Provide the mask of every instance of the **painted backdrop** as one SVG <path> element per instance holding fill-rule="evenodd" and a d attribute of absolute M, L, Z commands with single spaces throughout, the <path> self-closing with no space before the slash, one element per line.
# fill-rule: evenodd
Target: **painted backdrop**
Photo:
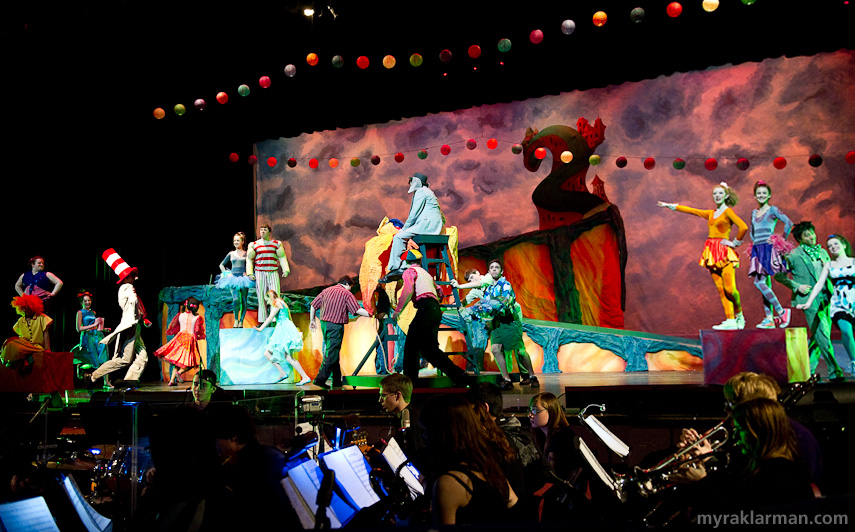
<path fill-rule="evenodd" d="M 855 165 L 845 163 L 844 153 L 855 149 L 855 52 L 843 51 L 809 57 L 783 58 L 670 75 L 650 80 L 392 122 L 257 143 L 257 220 L 272 223 L 274 236 L 285 241 L 292 272 L 282 285 L 284 290 L 331 284 L 339 275 L 357 273 L 364 246 L 384 216 L 405 219 L 410 205 L 406 178 L 417 171 L 428 175 L 449 223 L 458 227 L 461 249 L 538 229 L 538 217 L 530 195 L 552 166 L 549 154 L 537 174 L 527 171 L 510 146 L 521 141 L 527 127 L 542 129 L 553 124 L 575 125 L 577 118 L 601 119 L 606 126 L 605 141 L 596 150 L 603 162 L 588 169 L 587 184 L 599 175 L 610 201 L 620 209 L 625 225 L 628 252 L 625 328 L 662 334 L 691 336 L 724 318 L 716 291 L 705 269 L 696 265 L 708 230 L 702 219 L 655 207 L 658 200 L 711 209 L 711 188 L 722 180 L 736 188 L 742 199 L 734 210 L 747 221 L 756 204 L 752 197 L 753 183 L 761 178 L 773 187 L 773 203 L 794 220 L 812 219 L 821 238 L 834 231 L 855 238 Z M 749 326 L 762 320 L 761 297 L 747 277 L 747 255 L 737 277 Z M 806 163 L 813 152 L 824 156 L 823 165 L 813 168 Z M 781 171 L 771 166 L 775 156 L 785 156 L 789 164 Z M 752 162 L 747 171 L 739 171 L 734 164 L 740 156 Z M 688 160 L 685 168 L 677 171 L 670 164 L 676 156 Z M 719 164 L 714 171 L 705 170 L 704 159 L 715 156 Z M 629 159 L 622 170 L 614 164 L 619 155 Z M 652 156 L 656 167 L 647 171 L 642 161 Z M 496 150 L 486 147 L 489 137 L 499 140 Z M 477 140 L 476 150 L 466 149 L 467 139 Z M 284 164 L 291 156 L 298 161 L 294 169 Z M 444 143 L 452 149 L 446 157 L 439 152 Z M 317 170 L 309 167 L 311 157 L 320 161 Z M 279 160 L 273 168 L 265 163 L 270 156 Z M 381 156 L 378 166 L 369 162 L 372 155 Z M 393 160 L 398 151 L 405 155 L 402 163 Z M 329 166 L 330 158 L 339 160 L 336 169 Z M 351 158 L 359 158 L 359 166 L 351 166 Z M 425 160 L 416 155 L 427 148 Z M 779 285 L 776 292 L 789 300 Z"/>

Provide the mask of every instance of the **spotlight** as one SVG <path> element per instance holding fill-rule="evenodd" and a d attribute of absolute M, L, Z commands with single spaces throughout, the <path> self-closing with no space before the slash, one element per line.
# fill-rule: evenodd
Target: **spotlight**
<path fill-rule="evenodd" d="M 306 17 L 312 17 L 315 13 L 314 9 L 310 8 L 305 8 L 303 12 Z"/>

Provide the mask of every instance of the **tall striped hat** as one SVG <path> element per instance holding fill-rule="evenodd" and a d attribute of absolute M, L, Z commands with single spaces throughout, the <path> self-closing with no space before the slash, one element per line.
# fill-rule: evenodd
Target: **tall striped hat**
<path fill-rule="evenodd" d="M 116 284 L 120 284 L 124 279 L 131 275 L 137 276 L 138 271 L 136 267 L 130 267 L 112 247 L 102 253 L 102 257 L 113 270 L 119 278 Z"/>

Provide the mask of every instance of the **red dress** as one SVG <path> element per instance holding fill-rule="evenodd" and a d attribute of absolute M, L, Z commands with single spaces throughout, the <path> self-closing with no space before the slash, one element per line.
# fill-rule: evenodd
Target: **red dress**
<path fill-rule="evenodd" d="M 199 365 L 200 355 L 198 344 L 198 339 L 205 339 L 204 319 L 189 312 L 182 312 L 175 316 L 167 329 L 167 334 L 175 334 L 174 338 L 154 352 L 156 356 L 180 368 L 191 368 Z"/>

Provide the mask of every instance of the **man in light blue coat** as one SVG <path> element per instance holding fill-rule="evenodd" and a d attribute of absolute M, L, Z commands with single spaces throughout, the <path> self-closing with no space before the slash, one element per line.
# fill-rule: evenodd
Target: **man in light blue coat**
<path fill-rule="evenodd" d="M 408 193 L 413 193 L 413 200 L 408 217 L 402 229 L 394 235 L 391 248 L 386 280 L 401 278 L 404 268 L 401 257 L 406 249 L 406 241 L 416 235 L 438 235 L 442 233 L 445 221 L 444 217 L 435 194 L 429 187 L 427 176 L 421 173 L 415 173 L 409 180 L 409 188 Z"/>

